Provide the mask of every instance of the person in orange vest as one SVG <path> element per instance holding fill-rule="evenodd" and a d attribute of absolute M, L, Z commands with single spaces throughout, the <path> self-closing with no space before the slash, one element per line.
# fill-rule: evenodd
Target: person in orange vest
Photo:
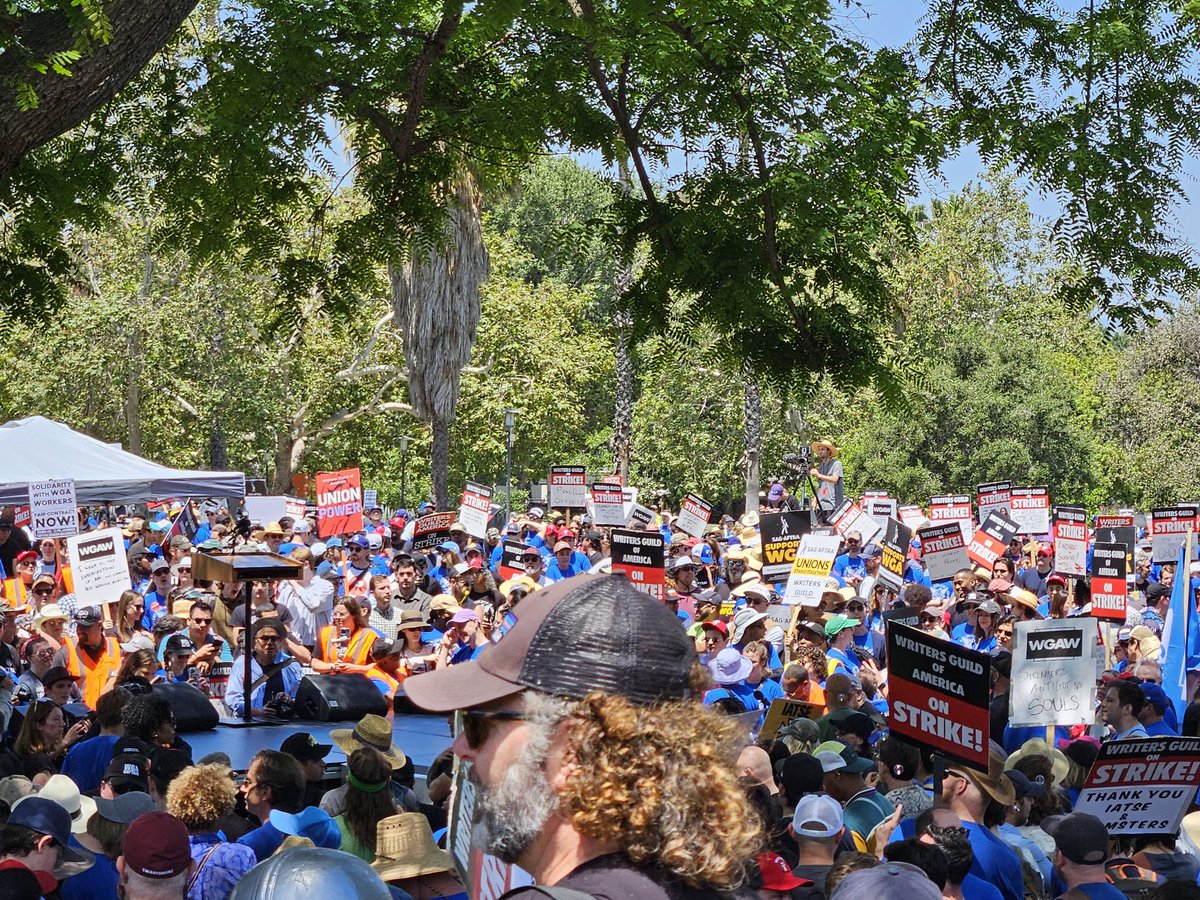
<path fill-rule="evenodd" d="M 332 624 L 321 629 L 316 649 L 317 654 L 312 661 L 312 668 L 319 673 L 354 673 L 367 674 L 371 667 L 370 650 L 379 635 L 374 631 L 361 625 L 362 609 L 359 602 L 349 597 L 342 597 L 335 603 L 332 616 Z"/>
<path fill-rule="evenodd" d="M 390 644 L 384 640 L 377 640 L 372 644 L 370 656 L 372 662 L 366 674 L 381 691 L 390 703 L 394 698 L 395 692 L 403 680 L 404 674 L 401 668 L 400 652 L 403 644 Z"/>
<path fill-rule="evenodd" d="M 17 555 L 14 563 L 16 571 L 14 577 L 6 579 L 3 584 L 3 595 L 9 605 L 20 608 L 29 607 L 31 600 L 31 588 L 39 557 L 38 552 L 31 550 L 26 550 Z"/>
<path fill-rule="evenodd" d="M 95 709 L 100 696 L 113 688 L 121 660 L 121 653 L 117 639 L 103 634 L 103 615 L 97 607 L 87 607 L 75 613 L 76 637 L 65 637 L 63 646 L 55 656 L 54 664 L 64 666 L 80 686 L 84 702 L 90 709 Z"/>

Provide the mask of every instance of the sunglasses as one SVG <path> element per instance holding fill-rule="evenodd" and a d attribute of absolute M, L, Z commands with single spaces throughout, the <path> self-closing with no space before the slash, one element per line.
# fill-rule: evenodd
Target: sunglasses
<path fill-rule="evenodd" d="M 468 709 L 462 711 L 463 721 L 463 735 L 469 747 L 474 750 L 478 750 L 486 741 L 490 734 L 494 723 L 508 721 L 527 721 L 530 716 L 526 713 L 514 710 L 480 710 Z"/>
<path fill-rule="evenodd" d="M 37 596 L 51 596 L 54 592 L 54 588 L 46 588 L 44 589 L 35 589 L 31 592 Z"/>
<path fill-rule="evenodd" d="M 207 618 L 203 619 L 192 619 L 193 624 L 198 625 L 202 625 L 211 624 L 212 620 L 211 618 Z"/>

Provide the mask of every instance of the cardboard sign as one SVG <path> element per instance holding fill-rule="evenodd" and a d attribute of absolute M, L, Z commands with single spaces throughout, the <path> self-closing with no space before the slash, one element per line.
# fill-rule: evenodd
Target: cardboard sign
<path fill-rule="evenodd" d="M 1094 539 L 1096 543 L 1122 544 L 1126 551 L 1126 574 L 1129 590 L 1133 589 L 1135 578 L 1134 554 L 1137 540 L 1137 532 L 1133 515 L 1121 515 L 1117 516 L 1098 516 Z"/>
<path fill-rule="evenodd" d="M 978 521 L 981 526 L 992 512 L 999 512 L 1006 517 L 1009 517 L 1011 501 L 1011 482 L 999 482 L 980 485 L 977 486 L 977 497 Z"/>
<path fill-rule="evenodd" d="M 368 511 L 379 507 L 378 498 L 378 493 L 377 489 L 363 489 L 363 496 L 364 509 Z"/>
<path fill-rule="evenodd" d="M 260 495 L 244 497 L 244 504 L 247 517 L 254 523 L 265 525 L 271 522 L 277 522 L 286 516 L 299 519 L 304 517 L 305 509 L 305 504 L 303 500 L 282 495 Z"/>
<path fill-rule="evenodd" d="M 1129 589 L 1127 563 L 1127 550 L 1123 544 L 1097 542 L 1093 549 L 1092 566 L 1090 586 L 1091 592 L 1091 616 L 1124 623 L 1126 619 Z"/>
<path fill-rule="evenodd" d="M 986 772 L 988 768 L 989 740 L 990 661 L 987 655 L 932 636 L 918 629 L 891 621 L 887 630 L 887 657 L 889 665 L 890 732 L 967 766 Z"/>
<path fill-rule="evenodd" d="M 807 606 L 818 606 L 841 542 L 837 536 L 807 534 L 802 537 L 788 580 L 784 598 L 786 604 L 799 604 Z"/>
<path fill-rule="evenodd" d="M 627 523 L 628 527 L 635 528 L 645 528 L 652 525 L 656 517 L 654 511 L 638 503 L 634 503 L 630 511 Z"/>
<path fill-rule="evenodd" d="M 915 530 L 923 525 L 928 521 L 922 509 L 919 505 L 903 505 L 899 507 L 898 514 L 900 521 L 911 529 Z"/>
<path fill-rule="evenodd" d="M 882 551 L 881 562 L 877 577 L 879 583 L 898 593 L 903 585 L 904 568 L 912 534 L 912 530 L 894 518 L 888 518 L 883 534 L 877 541 Z"/>
<path fill-rule="evenodd" d="M 869 491 L 864 493 L 862 504 L 863 510 L 878 524 L 881 529 L 885 528 L 888 519 L 897 517 L 898 505 L 895 499 L 889 497 L 886 491 Z"/>
<path fill-rule="evenodd" d="M 585 508 L 587 499 L 587 483 L 586 468 L 582 466 L 551 466 L 548 480 L 549 506 L 559 508 Z"/>
<path fill-rule="evenodd" d="M 121 529 L 110 528 L 79 535 L 70 536 L 66 540 L 68 558 L 71 566 L 77 604 L 80 608 L 97 606 L 119 600 L 121 594 L 132 586 Z"/>
<path fill-rule="evenodd" d="M 959 523 L 963 535 L 964 545 L 969 542 L 975 531 L 975 521 L 972 515 L 972 504 L 969 495 L 943 495 L 930 498 L 929 518 L 932 523 L 937 524 L 953 521 Z"/>
<path fill-rule="evenodd" d="M 502 546 L 501 558 L 497 567 L 501 580 L 508 580 L 526 574 L 521 558 L 526 549 L 524 545 L 518 542 L 510 541 L 505 541 Z"/>
<path fill-rule="evenodd" d="M 363 505 L 361 495 L 361 474 L 358 468 L 325 473 L 317 472 L 315 481 L 318 512 L 318 536 L 322 538 L 360 532 L 363 528 Z"/>
<path fill-rule="evenodd" d="M 679 514 L 675 524 L 686 533 L 694 537 L 702 538 L 705 530 L 710 520 L 713 508 L 711 504 L 694 494 L 689 493 L 681 502 Z"/>
<path fill-rule="evenodd" d="M 872 542 L 878 534 L 882 533 L 882 527 L 872 518 L 862 511 L 858 504 L 848 498 L 842 501 L 829 516 L 829 524 L 833 526 L 838 534 L 844 537 L 848 532 L 857 531 L 862 535 L 862 548 Z"/>
<path fill-rule="evenodd" d="M 1200 776 L 1200 739 L 1192 737 L 1164 737 L 1105 742 L 1087 777 L 1073 811 L 1091 814 L 1100 819 L 1111 836 L 1122 835 L 1176 833 L 1195 795 Z"/>
<path fill-rule="evenodd" d="M 1056 507 L 1053 530 L 1054 550 L 1054 571 L 1069 577 L 1084 577 L 1087 573 L 1087 557 L 1088 535 L 1086 510 L 1081 507 Z"/>
<path fill-rule="evenodd" d="M 810 518 L 807 513 L 793 512 L 761 513 L 759 523 L 761 536 L 762 574 L 764 582 L 782 583 L 788 580 L 803 535 L 810 530 Z"/>
<path fill-rule="evenodd" d="M 1152 559 L 1154 563 L 1176 562 L 1189 530 L 1194 528 L 1195 518 L 1192 510 L 1173 507 L 1151 510 Z"/>
<path fill-rule="evenodd" d="M 30 531 L 35 539 L 68 537 L 79 532 L 75 485 L 72 479 L 37 482 L 29 484 Z"/>
<path fill-rule="evenodd" d="M 29 506 L 18 506 L 14 508 L 14 526 L 20 528 L 28 526 L 31 521 L 31 514 Z"/>
<path fill-rule="evenodd" d="M 1097 626 L 1092 619 L 1082 618 L 1016 622 L 1014 630 L 1012 672 L 1010 695 L 1010 722 L 1014 727 L 1093 724 L 1095 717 L 1094 701 L 1098 671 L 1096 653 Z"/>
<path fill-rule="evenodd" d="M 1012 488 L 1010 498 L 1010 518 L 1018 524 L 1018 534 L 1027 535 L 1043 535 L 1050 531 L 1050 500 L 1048 488 L 1043 487 Z"/>
<path fill-rule="evenodd" d="M 593 510 L 594 524 L 601 526 L 624 526 L 628 520 L 625 514 L 623 491 L 621 486 L 597 481 L 592 487 L 591 499 Z"/>
<path fill-rule="evenodd" d="M 611 566 L 613 573 L 624 573 L 632 585 L 639 590 L 660 601 L 665 600 L 665 547 L 660 533 L 652 532 L 615 529 L 611 533 Z"/>
<path fill-rule="evenodd" d="M 999 512 L 992 512 L 975 534 L 967 550 L 967 554 L 971 561 L 990 571 L 998 558 L 1004 554 L 1011 540 L 1017 532 L 1017 524 Z"/>
<path fill-rule="evenodd" d="M 960 521 L 949 521 L 939 524 L 930 525 L 919 530 L 918 535 L 922 545 L 922 556 L 926 571 L 931 580 L 940 581 L 952 578 L 954 573 L 970 566 Z"/>
<path fill-rule="evenodd" d="M 758 740 L 773 739 L 784 726 L 797 719 L 807 718 L 813 705 L 807 702 L 780 697 L 773 700 L 767 712 L 762 729 L 759 731 Z"/>
<path fill-rule="evenodd" d="M 436 547 L 440 544 L 450 539 L 449 527 L 455 520 L 455 514 L 450 512 L 438 512 L 419 517 L 413 524 L 412 550 L 426 552 Z"/>
<path fill-rule="evenodd" d="M 490 488 L 473 482 L 467 481 L 461 499 L 458 519 L 468 534 L 481 540 L 485 540 L 491 514 L 491 500 L 492 492 Z"/>

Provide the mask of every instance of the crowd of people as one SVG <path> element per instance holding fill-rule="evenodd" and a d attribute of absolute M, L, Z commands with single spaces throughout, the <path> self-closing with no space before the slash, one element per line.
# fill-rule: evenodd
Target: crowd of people
<path fill-rule="evenodd" d="M 0 897 L 284 897 L 291 881 L 365 897 L 465 897 L 441 835 L 447 823 L 453 757 L 470 764 L 477 832 L 486 850 L 537 879 L 512 897 L 697 898 L 1021 897 L 1200 897 L 1200 850 L 1183 834 L 1109 835 L 1099 820 L 1072 809 L 1103 742 L 1200 732 L 1200 704 L 1178 710 L 1162 686 L 1163 637 L 1173 579 L 1193 576 L 1138 557 L 1135 590 L 1096 691 L 1096 724 L 1029 729 L 1008 724 L 1014 622 L 1089 615 L 1088 586 L 1052 572 L 1053 548 L 1046 540 L 1015 541 L 990 570 L 964 568 L 943 584 L 930 581 L 914 541 L 899 592 L 878 578 L 880 553 L 853 530 L 845 534 L 819 604 L 780 618 L 782 584 L 764 579 L 760 516 L 797 505 L 782 483 L 767 492 L 762 510 L 722 518 L 694 537 L 665 509 L 646 526 L 665 546 L 665 603 L 612 572 L 610 533 L 585 515 L 533 507 L 477 537 L 457 521 L 428 545 L 420 521 L 437 512 L 429 502 L 385 520 L 382 509 L 369 509 L 360 531 L 319 539 L 316 516 L 252 523 L 213 502 L 198 508 L 199 530 L 183 535 L 171 507 L 123 520 L 130 587 L 109 605 L 80 606 L 61 540 L 37 541 L 0 512 L 0 565 L 4 568 L 0 708 L 5 745 L 0 757 Z M 387 718 L 370 715 L 331 736 L 347 758 L 335 782 L 326 782 L 328 746 L 302 731 L 259 751 L 243 775 L 220 752 L 197 760 L 155 684 L 189 683 L 224 714 L 290 717 L 305 673 L 366 677 L 398 712 L 461 713 L 461 730 L 420 783 Z M 990 763 L 987 773 L 947 761 L 942 774 L 928 749 L 890 733 L 885 612 L 906 609 L 929 635 L 990 654 Z M 225 584 L 193 577 L 195 555 L 266 551 L 296 562 L 294 579 Z M 841 489 L 835 446 L 820 443 L 817 474 L 831 502 Z M 759 733 L 775 700 L 795 701 L 805 712 L 771 735 Z"/>

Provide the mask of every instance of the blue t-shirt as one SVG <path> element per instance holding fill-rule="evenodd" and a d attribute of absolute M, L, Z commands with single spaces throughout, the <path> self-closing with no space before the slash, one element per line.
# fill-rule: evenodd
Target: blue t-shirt
<path fill-rule="evenodd" d="M 971 873 L 996 886 L 1005 900 L 1024 900 L 1024 890 L 1021 864 L 1017 853 L 989 830 L 974 822 L 964 821 L 963 826 L 967 829 L 974 856 Z"/>
<path fill-rule="evenodd" d="M 1079 884 L 1073 889 L 1083 893 L 1093 900 L 1126 900 L 1126 895 L 1113 884 L 1105 882 Z"/>
<path fill-rule="evenodd" d="M 1164 716 L 1164 720 L 1144 726 L 1149 737 L 1164 736 L 1178 736 L 1178 732 L 1171 728 L 1166 721 Z"/>
<path fill-rule="evenodd" d="M 557 582 L 586 572 L 588 568 L 581 568 L 573 560 L 568 566 L 566 570 L 561 569 L 556 560 L 547 567 L 545 573 L 545 577 L 548 582 Z"/>
<path fill-rule="evenodd" d="M 842 554 L 836 558 L 831 573 L 845 587 L 847 576 L 856 576 L 862 578 L 866 576 L 866 567 L 865 560 L 861 557 L 852 557 L 848 554 Z"/>
<path fill-rule="evenodd" d="M 732 697 L 741 703 L 747 712 L 761 709 L 762 706 L 754 695 L 755 688 L 741 681 L 735 684 L 720 685 L 704 694 L 703 705 L 710 706 L 717 701 L 726 697 Z"/>
<path fill-rule="evenodd" d="M 286 835 L 274 827 L 270 822 L 266 822 L 262 826 L 247 833 L 238 839 L 237 843 L 252 848 L 259 863 L 266 860 L 282 845 Z"/>
<path fill-rule="evenodd" d="M 82 793 L 89 793 L 97 790 L 112 757 L 112 750 L 119 737 L 115 735 L 98 735 L 74 745 L 67 753 L 62 766 L 62 773 L 71 778 Z"/>
<path fill-rule="evenodd" d="M 93 853 L 95 860 L 95 864 L 82 872 L 66 879 L 61 885 L 59 896 L 65 900 L 95 900 L 95 898 L 113 898 L 118 897 L 119 876 L 114 861 L 102 853 Z M 73 836 L 68 843 L 74 849 L 84 849 Z"/>

